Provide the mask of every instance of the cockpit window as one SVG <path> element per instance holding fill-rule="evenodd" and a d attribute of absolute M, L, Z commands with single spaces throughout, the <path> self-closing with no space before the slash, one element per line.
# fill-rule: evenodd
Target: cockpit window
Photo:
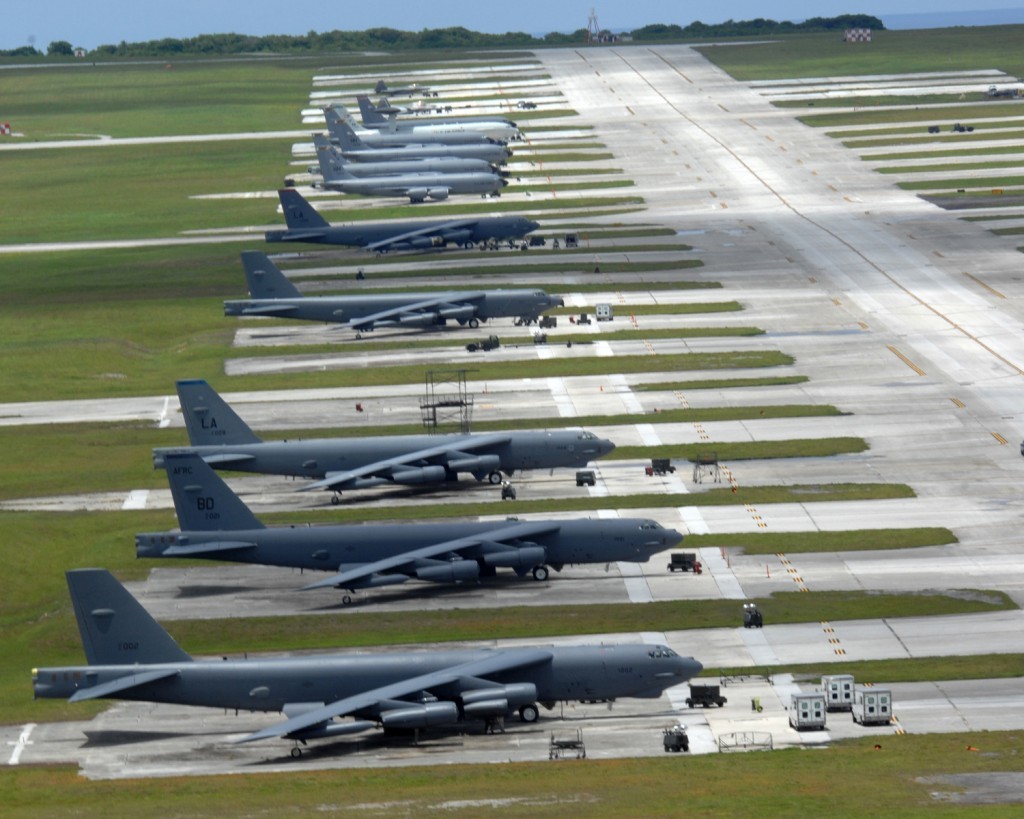
<path fill-rule="evenodd" d="M 655 521 L 651 520 L 646 520 L 641 523 L 639 528 L 642 530 L 659 530 L 665 528 Z"/>
<path fill-rule="evenodd" d="M 577 436 L 578 440 L 596 440 L 597 436 L 593 433 L 586 431 L 580 431 Z"/>
<path fill-rule="evenodd" d="M 678 657 L 676 652 L 666 646 L 655 646 L 649 653 L 650 658 L 671 658 Z"/>

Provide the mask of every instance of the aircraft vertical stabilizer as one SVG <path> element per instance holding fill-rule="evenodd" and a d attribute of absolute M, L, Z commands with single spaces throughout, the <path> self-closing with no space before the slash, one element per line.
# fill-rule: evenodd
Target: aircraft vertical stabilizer
<path fill-rule="evenodd" d="M 330 228 L 329 224 L 311 204 L 296 190 L 289 188 L 279 190 L 279 197 L 287 226 L 289 230 L 305 230 Z M 262 261 L 256 258 L 257 262 Z"/>
<path fill-rule="evenodd" d="M 80 569 L 68 571 L 66 577 L 86 656 L 90 665 L 114 665 L 151 664 L 190 661 L 190 657 L 128 591 L 107 571 L 102 569 Z"/>
<path fill-rule="evenodd" d="M 191 446 L 224 445 L 237 445 L 258 443 L 262 441 L 208 383 L 203 379 L 179 380 L 176 386 Z"/>
<path fill-rule="evenodd" d="M 229 531 L 266 528 L 241 500 L 196 452 L 184 451 L 170 451 L 164 454 L 164 466 L 166 470 L 181 531 Z"/>
<path fill-rule="evenodd" d="M 246 276 L 248 288 L 251 298 L 256 299 L 301 298 L 302 294 L 298 289 L 262 251 L 243 251 L 241 257 Z"/>

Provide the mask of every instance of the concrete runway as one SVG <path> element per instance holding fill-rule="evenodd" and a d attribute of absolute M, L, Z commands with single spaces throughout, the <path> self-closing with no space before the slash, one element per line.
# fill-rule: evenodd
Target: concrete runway
<path fill-rule="evenodd" d="M 685 278 L 721 282 L 724 289 L 686 294 L 698 301 L 735 299 L 745 306 L 741 314 L 639 317 L 641 327 L 705 326 L 712 321 L 762 327 L 763 337 L 641 341 L 602 341 L 603 327 L 592 327 L 595 344 L 503 347 L 489 361 L 604 356 L 613 374 L 616 355 L 721 350 L 781 350 L 797 362 L 772 374 L 802 374 L 811 380 L 796 387 L 649 393 L 632 390 L 636 384 L 738 373 L 653 373 L 472 384 L 480 419 L 650 411 L 650 423 L 595 429 L 621 444 L 861 435 L 871 444 L 866 453 L 835 458 L 726 464 L 730 478 L 741 485 L 881 481 L 910 484 L 917 497 L 898 501 L 718 507 L 687 506 L 684 494 L 703 491 L 683 469 L 668 478 L 645 479 L 638 462 L 601 462 L 597 495 L 647 491 L 654 485 L 679 496 L 677 506 L 648 511 L 664 523 L 698 533 L 775 532 L 906 526 L 949 526 L 961 541 L 953 546 L 903 551 L 756 557 L 704 549 L 705 575 L 670 575 L 659 558 L 644 567 L 570 568 L 547 584 L 503 583 L 496 589 L 438 590 L 417 598 L 404 589 L 372 592 L 372 600 L 344 609 L 327 593 L 296 593 L 305 578 L 291 572 L 256 568 L 160 568 L 135 589 L 158 618 L 217 616 L 273 611 L 358 616 L 373 609 L 724 597 L 739 600 L 797 588 L 902 591 L 967 588 L 1000 589 L 1024 604 L 1024 567 L 1019 548 L 1024 390 L 1023 280 L 1015 244 L 902 191 L 838 143 L 771 107 L 761 93 L 729 78 L 686 46 L 614 48 L 548 51 L 538 55 L 551 79 L 647 201 L 637 221 L 668 225 L 694 246 L 705 267 L 684 272 Z M 857 734 L 1024 728 L 1020 680 L 893 686 L 897 722 L 878 730 L 854 727 L 842 716 L 825 731 L 798 734 L 787 727 L 785 709 L 795 684 L 781 676 L 772 682 L 744 681 L 730 687 L 726 709 L 685 710 L 685 689 L 658 701 L 575 707 L 563 722 L 510 727 L 506 735 L 439 736 L 420 749 L 372 738 L 321 744 L 303 758 L 303 765 L 345 767 L 545 758 L 549 731 L 584 729 L 589 757 L 660 754 L 660 729 L 682 718 L 690 726 L 696 752 L 717 750 L 716 737 L 735 731 L 771 731 L 777 748 Z M 142 776 L 289 768 L 286 742 L 234 747 L 231 740 L 278 718 L 119 703 L 92 722 L 39 726 L 22 741 L 22 726 L 3 729 L 22 762 L 78 761 L 89 777 Z M 725 629 L 605 638 L 661 640 L 711 666 L 729 667 L 874 658 L 1024 652 L 1021 613 L 840 623 L 830 635 L 818 623 L 776 627 L 768 610 L 765 630 Z M 278 429 L 338 425 L 355 418 L 353 403 L 365 400 L 364 425 L 395 422 L 409 413 L 384 411 L 400 397 L 414 406 L 419 385 L 381 389 L 364 398 L 352 388 L 230 396 L 253 426 Z M 847 414 L 838 417 L 683 425 L 654 424 L 658 406 L 717 406 L 732 403 L 830 403 Z M 178 426 L 173 403 L 158 396 L 122 402 L 4 406 L 0 421 L 139 418 Z M 245 357 L 259 330 L 241 328 L 228 372 L 298 371 L 371 366 L 392 354 L 364 353 L 349 344 L 335 356 Z M 280 480 L 239 479 L 256 513 L 292 503 Z M 405 357 L 428 365 L 472 363 L 459 335 L 450 349 L 405 351 Z M 521 497 L 578 492 L 564 476 L 531 475 L 521 483 Z M 325 331 L 298 327 L 279 336 L 303 344 Z M 154 491 L 144 503 L 164 507 L 168 500 Z M 761 696 L 765 712 L 749 711 L 752 696 Z M 648 300 L 664 298 L 653 284 Z"/>

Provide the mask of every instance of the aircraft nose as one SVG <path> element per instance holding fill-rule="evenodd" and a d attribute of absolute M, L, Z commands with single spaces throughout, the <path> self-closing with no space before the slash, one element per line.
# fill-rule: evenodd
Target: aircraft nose
<path fill-rule="evenodd" d="M 703 668 L 703 664 L 691 657 L 679 657 L 678 672 L 680 677 L 684 680 L 688 680 L 699 675 Z"/>

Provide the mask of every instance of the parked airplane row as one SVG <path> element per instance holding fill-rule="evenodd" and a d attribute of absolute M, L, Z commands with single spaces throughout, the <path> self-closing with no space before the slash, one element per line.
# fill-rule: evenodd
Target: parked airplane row
<path fill-rule="evenodd" d="M 641 562 L 681 541 L 683 535 L 648 518 L 564 519 L 290 526 L 265 526 L 216 473 L 216 469 L 305 478 L 300 490 L 348 491 L 380 486 L 443 486 L 465 474 L 492 484 L 523 470 L 582 467 L 614 450 L 614 443 L 581 429 L 275 441 L 263 441 L 205 381 L 192 379 L 176 384 L 190 445 L 152 450 L 154 467 L 166 470 L 178 523 L 176 530 L 136 534 L 136 555 L 141 558 L 195 558 L 323 571 L 326 576 L 303 589 L 340 588 L 346 604 L 354 591 L 418 582 L 474 585 L 507 570 L 508 577 L 548 580 L 550 570 L 578 564 Z M 101 568 L 67 571 L 67 582 L 88 664 L 32 669 L 34 696 L 79 701 L 108 698 L 284 713 L 285 720 L 245 735 L 240 743 L 280 736 L 294 741 L 293 756 L 311 739 L 332 739 L 376 729 L 392 732 L 456 726 L 470 720 L 499 721 L 514 714 L 528 724 L 563 700 L 612 701 L 621 697 L 654 698 L 701 672 L 702 664 L 663 645 L 619 644 L 592 646 L 447 650 L 208 661 L 193 660 L 114 577 Z M 354 192 L 356 182 L 373 184 L 359 192 L 439 199 L 462 189 L 455 176 L 480 174 L 504 181 L 493 169 L 510 155 L 493 135 L 516 124 L 489 120 L 412 125 L 382 114 L 361 100 L 365 125 L 378 130 L 360 135 L 340 113 L 328 111 L 328 125 L 339 146 L 321 137 L 316 140 L 326 186 Z M 225 301 L 225 315 L 272 316 L 341 323 L 360 331 L 383 325 L 433 327 L 452 320 L 472 327 L 499 315 L 530 321 L 563 302 L 539 290 L 484 290 L 305 298 L 262 252 L 242 253 L 251 299 Z M 517 217 L 455 219 L 332 228 L 295 190 L 280 191 L 288 230 L 267 233 L 267 240 L 347 244 L 377 251 L 469 244 L 491 238 L 521 237 L 538 225 Z M 362 163 L 360 172 L 350 173 L 348 163 Z"/>

